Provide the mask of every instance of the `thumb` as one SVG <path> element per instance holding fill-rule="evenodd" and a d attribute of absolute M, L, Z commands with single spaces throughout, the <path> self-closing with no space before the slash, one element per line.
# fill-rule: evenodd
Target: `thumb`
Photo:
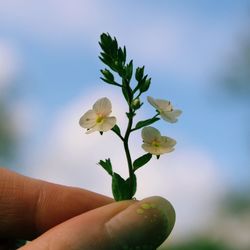
<path fill-rule="evenodd" d="M 126 250 L 141 249 L 145 249 L 152 250 L 157 248 L 169 235 L 175 223 L 175 213 L 171 204 L 166 200 L 160 197 L 151 197 L 140 201 L 128 201 L 116 202 L 90 211 L 73 218 L 51 229 L 35 240 L 29 243 L 20 249 L 25 250 L 37 249 L 38 250 L 45 250 L 49 249 L 58 250 L 78 250 L 82 249 L 89 250 L 112 250 L 122 249 Z"/>

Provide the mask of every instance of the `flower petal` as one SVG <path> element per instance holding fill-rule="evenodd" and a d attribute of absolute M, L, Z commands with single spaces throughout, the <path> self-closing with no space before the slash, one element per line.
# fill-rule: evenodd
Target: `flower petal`
<path fill-rule="evenodd" d="M 96 123 L 96 117 L 97 117 L 96 113 L 92 110 L 89 110 L 80 118 L 79 123 L 81 127 L 86 128 L 88 129 L 93 127 Z"/>
<path fill-rule="evenodd" d="M 174 148 L 168 147 L 159 147 L 159 155 L 172 152 L 173 150 L 174 152 Z"/>
<path fill-rule="evenodd" d="M 147 98 L 148 102 L 160 112 L 165 111 L 170 111 L 172 110 L 172 106 L 170 102 L 171 101 L 160 99 L 155 99 L 149 96 Z"/>
<path fill-rule="evenodd" d="M 181 115 L 182 113 L 182 111 L 178 109 L 176 109 L 172 111 L 175 115 L 177 117 Z"/>
<path fill-rule="evenodd" d="M 96 125 L 86 131 L 86 134 L 88 134 L 92 133 L 96 131 L 99 131 L 99 126 L 97 123 Z"/>
<path fill-rule="evenodd" d="M 143 146 L 142 147 L 145 151 L 154 155 L 159 155 L 158 148 L 152 146 L 152 145 L 145 143 L 141 145 Z"/>
<path fill-rule="evenodd" d="M 176 141 L 175 140 L 171 138 L 166 136 L 162 136 L 161 139 L 161 146 L 164 147 L 168 147 L 172 148 L 176 145 Z"/>
<path fill-rule="evenodd" d="M 112 105 L 109 99 L 105 97 L 103 98 L 102 98 L 96 101 L 94 105 L 93 106 L 93 110 L 98 114 L 96 115 L 100 115 L 104 117 L 109 115 L 111 113 L 112 109 Z"/>
<path fill-rule="evenodd" d="M 147 99 L 150 104 L 157 109 L 158 109 L 158 105 L 156 103 L 154 98 L 149 96 L 148 95 Z"/>
<path fill-rule="evenodd" d="M 102 123 L 100 124 L 99 125 L 99 129 L 97 130 L 104 132 L 105 132 L 111 129 L 115 126 L 116 122 L 116 117 L 106 117 Z"/>
<path fill-rule="evenodd" d="M 172 147 L 161 145 L 158 147 L 145 143 L 141 145 L 143 146 L 142 147 L 145 151 L 154 155 L 160 155 L 166 153 L 172 152 L 175 149 Z"/>
<path fill-rule="evenodd" d="M 170 102 L 171 101 L 159 99 L 156 99 L 155 101 L 157 105 L 161 112 L 162 111 L 170 111 L 172 110 L 172 106 Z"/>
<path fill-rule="evenodd" d="M 177 120 L 176 115 L 174 111 L 170 112 L 166 111 L 168 112 L 164 112 L 164 111 L 160 113 L 160 114 L 163 120 L 164 119 L 166 121 L 171 122 L 169 123 L 173 123 L 177 122 Z"/>
<path fill-rule="evenodd" d="M 153 127 L 148 126 L 143 128 L 141 133 L 143 141 L 150 144 L 155 140 L 159 139 L 161 136 L 160 132 L 155 128 Z"/>
<path fill-rule="evenodd" d="M 167 148 L 163 147 L 156 147 L 152 145 L 144 143 L 143 145 L 142 143 L 142 147 L 145 151 L 154 155 L 159 155 L 173 151 L 173 148 L 165 147 Z"/>

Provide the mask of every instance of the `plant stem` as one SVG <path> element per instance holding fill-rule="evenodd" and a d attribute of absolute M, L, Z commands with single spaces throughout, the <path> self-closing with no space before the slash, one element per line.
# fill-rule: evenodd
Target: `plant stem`
<path fill-rule="evenodd" d="M 133 122 L 133 111 L 131 107 L 129 109 L 129 118 L 127 129 L 124 138 L 123 142 L 126 155 L 129 170 L 130 184 L 130 189 L 131 193 L 133 192 L 134 180 L 133 176 L 134 174 L 132 162 L 128 144 L 129 136 L 130 135 Z"/>
<path fill-rule="evenodd" d="M 155 118 L 160 114 L 158 110 L 156 114 L 156 115 L 152 117 L 152 119 Z"/>
<path fill-rule="evenodd" d="M 112 129 L 111 129 L 123 142 L 124 140 L 124 139 L 121 134 Z"/>

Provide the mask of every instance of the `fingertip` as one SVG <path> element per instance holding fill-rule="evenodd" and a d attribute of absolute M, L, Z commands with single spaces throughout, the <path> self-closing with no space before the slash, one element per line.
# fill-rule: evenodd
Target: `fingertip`
<path fill-rule="evenodd" d="M 170 202 L 161 197 L 156 196 L 144 199 L 141 201 L 132 205 L 120 213 L 115 216 L 109 221 L 105 225 L 110 236 L 117 247 L 122 247 L 125 249 L 131 249 L 132 246 L 136 249 L 154 249 L 161 245 L 169 235 L 174 227 L 175 219 L 175 212 L 173 207 Z"/>

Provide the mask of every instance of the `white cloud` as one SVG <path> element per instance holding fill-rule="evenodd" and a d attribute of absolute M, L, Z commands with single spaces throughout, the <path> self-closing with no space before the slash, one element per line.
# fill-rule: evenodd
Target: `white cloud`
<path fill-rule="evenodd" d="M 113 115 L 118 116 L 118 124 L 122 124 L 123 129 L 126 122 L 126 118 L 123 114 L 126 110 L 126 106 L 118 98 L 116 92 L 109 91 L 93 94 L 89 93 L 85 93 L 82 98 L 63 108 L 61 113 L 56 117 L 55 122 L 50 134 L 45 139 L 46 143 L 43 147 L 32 153 L 33 157 L 26 165 L 34 167 L 26 170 L 26 174 L 39 178 L 68 185 L 78 186 L 111 196 L 110 186 L 111 182 L 110 178 L 101 167 L 96 165 L 99 160 L 110 157 L 112 161 L 116 171 L 125 177 L 127 176 L 126 161 L 121 142 L 112 132 L 104 133 L 103 137 L 97 133 L 88 135 L 84 134 L 83 129 L 78 125 L 78 121 L 81 115 L 99 98 L 103 96 L 109 97 L 113 104 Z M 191 146 L 187 149 L 178 150 L 178 146 L 176 152 L 162 157 L 159 161 L 154 160 L 148 166 L 138 171 L 138 192 L 136 196 L 138 199 L 152 195 L 160 195 L 167 198 L 174 204 L 177 214 L 177 221 L 174 233 L 172 238 L 178 238 L 183 237 L 194 232 L 198 232 L 208 224 L 212 219 L 214 211 L 222 190 L 220 184 L 221 184 L 220 175 L 216 164 L 207 153 Z M 136 133 L 131 139 L 132 156 L 134 158 L 142 154 L 140 133 Z"/>
<path fill-rule="evenodd" d="M 87 135 L 85 134 L 85 130 L 79 126 L 79 119 L 83 113 L 90 109 L 96 100 L 102 97 L 106 96 L 114 103 L 112 115 L 117 116 L 118 122 L 122 122 L 125 117 L 121 114 L 121 110 L 125 110 L 122 104 L 116 104 L 119 103 L 115 93 L 100 92 L 93 94 L 84 94 L 82 99 L 63 109 L 56 119 L 50 135 L 48 135 L 44 149 L 38 148 L 39 155 L 43 158 L 38 160 L 39 164 L 38 169 L 31 169 L 37 177 L 38 176 L 55 181 L 63 182 L 72 185 L 83 185 L 87 188 L 97 189 L 96 183 L 99 182 L 99 173 L 103 173 L 96 164 L 101 159 L 111 157 L 109 152 L 118 152 L 120 151 L 118 140 L 111 132 L 106 133 L 102 136 L 98 133 Z M 65 157 L 61 157 L 62 151 Z M 36 158 L 34 165 L 37 165 Z M 93 175 L 93 179 L 89 177 Z"/>

